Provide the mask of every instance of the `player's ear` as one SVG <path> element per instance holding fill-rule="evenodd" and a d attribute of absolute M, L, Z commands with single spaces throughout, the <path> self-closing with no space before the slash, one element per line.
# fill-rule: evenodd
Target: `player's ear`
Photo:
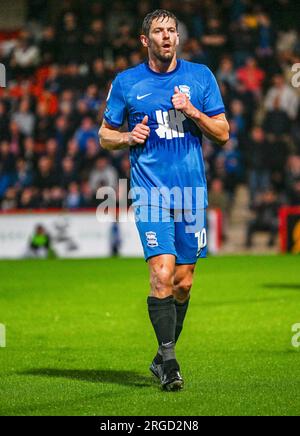
<path fill-rule="evenodd" d="M 145 35 L 140 35 L 140 40 L 144 48 L 145 46 L 146 48 L 149 47 L 149 40 L 147 36 Z"/>
<path fill-rule="evenodd" d="M 176 46 L 180 45 L 179 44 L 179 33 L 177 33 L 176 42 Z"/>

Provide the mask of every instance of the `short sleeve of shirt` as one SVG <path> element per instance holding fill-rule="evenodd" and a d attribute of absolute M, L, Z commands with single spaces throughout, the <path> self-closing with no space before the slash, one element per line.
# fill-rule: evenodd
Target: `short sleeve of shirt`
<path fill-rule="evenodd" d="M 203 111 L 207 116 L 212 117 L 220 114 L 225 113 L 225 109 L 220 90 L 217 81 L 215 77 L 208 67 L 205 70 L 205 78 L 206 86 L 204 96 L 204 107 Z"/>
<path fill-rule="evenodd" d="M 113 82 L 110 89 L 107 99 L 106 109 L 104 113 L 104 118 L 107 122 L 109 124 L 114 127 L 118 127 L 122 126 L 125 120 L 126 112 L 126 104 L 124 98 L 119 76 L 117 76 Z"/>

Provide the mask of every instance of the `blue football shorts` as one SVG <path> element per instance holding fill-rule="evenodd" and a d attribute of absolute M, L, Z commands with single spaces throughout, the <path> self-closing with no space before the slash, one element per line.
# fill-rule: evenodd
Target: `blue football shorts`
<path fill-rule="evenodd" d="M 135 206 L 134 210 L 136 224 L 142 244 L 146 261 L 152 257 L 165 254 L 173 254 L 176 258 L 176 264 L 195 264 L 199 258 L 206 258 L 207 254 L 206 209 L 194 211 L 167 209 L 156 206 L 144 205 L 146 206 Z"/>

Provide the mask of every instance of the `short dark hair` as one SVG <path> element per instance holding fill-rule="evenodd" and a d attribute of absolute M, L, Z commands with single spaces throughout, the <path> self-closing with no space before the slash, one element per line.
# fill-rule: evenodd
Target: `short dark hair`
<path fill-rule="evenodd" d="M 142 34 L 149 36 L 150 28 L 153 21 L 154 20 L 161 18 L 162 18 L 163 21 L 165 18 L 172 19 L 175 21 L 176 25 L 176 30 L 178 30 L 178 22 L 177 18 L 172 12 L 162 9 L 158 9 L 146 15 L 143 22 L 142 27 Z"/>

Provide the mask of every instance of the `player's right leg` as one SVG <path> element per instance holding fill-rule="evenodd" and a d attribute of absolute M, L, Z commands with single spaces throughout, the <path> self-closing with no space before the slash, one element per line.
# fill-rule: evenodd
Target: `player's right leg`
<path fill-rule="evenodd" d="M 145 258 L 148 263 L 150 275 L 150 283 L 151 291 L 147 301 L 149 314 L 157 339 L 161 354 L 154 359 L 150 368 L 153 373 L 161 379 L 163 387 L 168 390 L 173 390 L 181 388 L 183 383 L 179 373 L 179 366 L 176 360 L 175 349 L 176 311 L 173 293 L 176 257 L 176 252 L 174 244 L 175 237 L 174 232 L 174 220 L 170 215 L 167 221 L 169 212 L 164 211 L 162 220 L 162 211 L 158 208 L 154 209 L 147 206 L 140 206 L 136 212 L 136 222 L 145 254 Z M 152 210 L 152 216 L 147 219 L 147 214 L 145 208 Z"/>

